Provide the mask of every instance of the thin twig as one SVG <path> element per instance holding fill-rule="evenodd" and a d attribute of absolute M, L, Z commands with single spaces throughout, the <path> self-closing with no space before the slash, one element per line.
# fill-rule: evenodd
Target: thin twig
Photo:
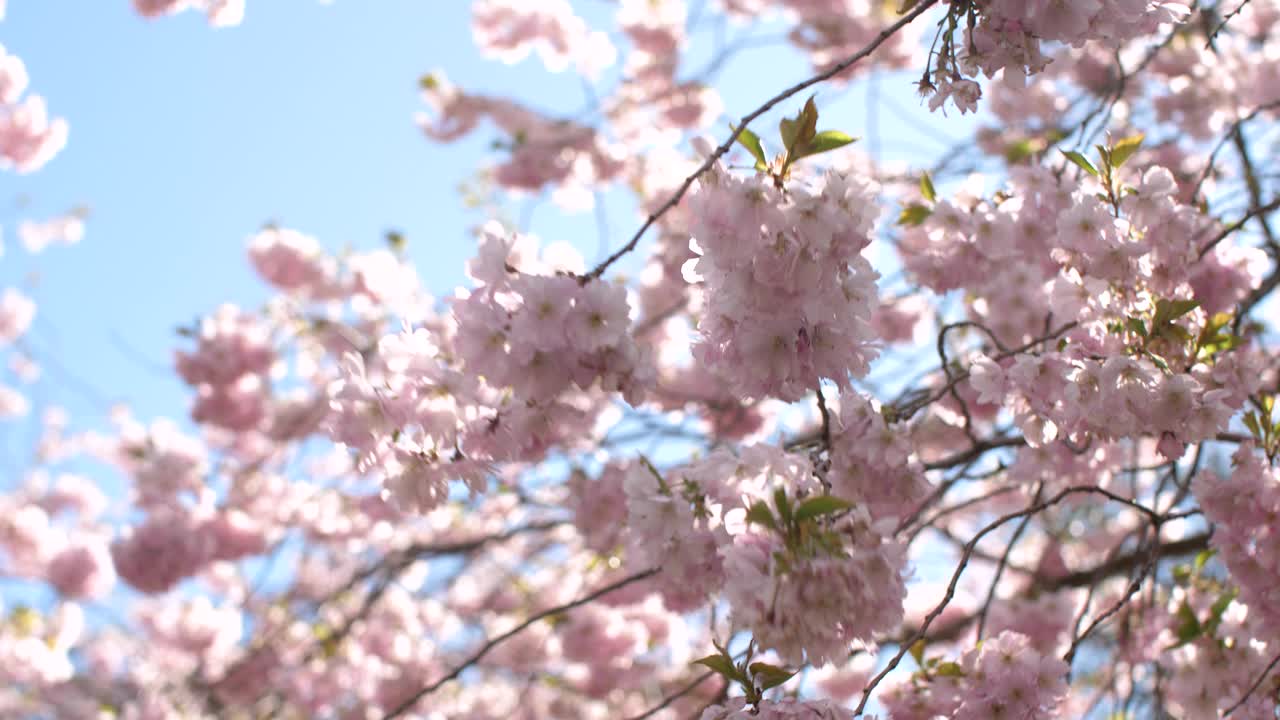
<path fill-rule="evenodd" d="M 1229 715 L 1244 704 L 1248 699 L 1261 685 L 1265 679 L 1280 662 L 1280 654 L 1278 654 L 1272 660 L 1247 691 L 1239 700 L 1224 712 L 1224 717 Z"/>
<path fill-rule="evenodd" d="M 659 573 L 660 568 L 651 568 L 615 582 L 573 601 L 541 611 L 506 632 L 486 641 L 479 649 L 448 673 L 435 682 L 422 688 L 383 716 L 383 720 L 389 720 L 401 716 L 425 697 L 459 676 L 464 671 L 478 662 L 496 647 L 515 636 L 534 624 L 548 617 L 559 614 L 591 602 L 602 596 Z"/>
<path fill-rule="evenodd" d="M 1199 257 L 1203 258 L 1210 250 L 1227 237 L 1241 229 L 1253 218 L 1269 213 L 1280 207 L 1280 198 L 1276 198 L 1265 205 L 1252 208 L 1239 220 L 1227 226 L 1217 235 L 1200 249 Z"/>
<path fill-rule="evenodd" d="M 1221 21 L 1210 34 L 1206 41 L 1205 49 L 1213 48 L 1213 44 L 1218 35 L 1232 19 L 1241 13 L 1251 0 L 1242 0 L 1238 6 L 1234 10 L 1224 17 Z"/>
<path fill-rule="evenodd" d="M 979 542 L 988 535 L 1010 521 L 1038 513 L 1060 502 L 1069 496 L 1077 494 L 1099 494 L 1133 508 L 1158 522 L 1159 513 L 1129 499 L 1095 486 L 1076 486 L 1064 489 L 1047 500 L 1004 515 L 982 528 L 965 546 L 959 562 L 949 582 L 943 598 L 928 614 L 919 628 L 906 640 L 899 645 L 899 649 L 884 668 L 864 688 L 860 701 L 855 710 L 855 717 L 861 716 L 873 691 L 886 676 L 894 671 L 913 645 L 926 636 L 931 625 L 944 611 L 954 597 L 960 578 L 972 557 Z"/>
<path fill-rule="evenodd" d="M 641 714 L 628 718 L 628 720 L 645 720 L 669 706 L 673 702 L 693 691 L 699 685 L 716 674 L 714 671 L 709 671 L 696 678 L 679 690 L 665 697 L 660 703 Z"/>
<path fill-rule="evenodd" d="M 820 383 L 816 389 L 817 401 L 822 423 L 822 436 L 826 450 L 832 452 L 832 441 L 830 412 L 823 392 Z"/>

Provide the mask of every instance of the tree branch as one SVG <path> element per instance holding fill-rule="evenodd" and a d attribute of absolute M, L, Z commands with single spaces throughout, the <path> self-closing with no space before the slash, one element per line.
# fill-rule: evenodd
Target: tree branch
<path fill-rule="evenodd" d="M 610 584 L 576 600 L 541 611 L 504 633 L 486 641 L 480 648 L 446 675 L 435 682 L 421 689 L 383 716 L 383 720 L 389 720 L 401 716 L 425 697 L 456 678 L 464 671 L 475 664 L 496 647 L 543 619 L 589 603 L 604 595 L 659 573 L 660 568 L 651 568 Z"/>

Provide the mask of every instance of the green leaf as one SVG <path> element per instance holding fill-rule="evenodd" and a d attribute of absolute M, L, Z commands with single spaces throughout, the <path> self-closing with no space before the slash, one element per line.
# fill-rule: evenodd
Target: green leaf
<path fill-rule="evenodd" d="M 790 149 L 796 145 L 798 133 L 798 121 L 788 118 L 782 118 L 779 123 L 779 133 L 783 143 L 784 149 Z"/>
<path fill-rule="evenodd" d="M 403 252 L 407 246 L 407 241 L 403 233 L 395 230 L 386 231 L 385 240 L 390 249 L 394 252 L 399 253 Z"/>
<path fill-rule="evenodd" d="M 1098 152 L 1104 168 L 1113 168 L 1112 160 L 1110 151 L 1105 147 L 1101 145 L 1095 145 L 1095 148 Z"/>
<path fill-rule="evenodd" d="M 784 488 L 779 487 L 775 489 L 774 494 L 775 505 L 779 515 L 784 525 L 790 525 L 792 520 L 792 509 Z"/>
<path fill-rule="evenodd" d="M 907 13 L 918 3 L 918 0 L 900 0 L 898 6 L 897 13 L 900 15 Z"/>
<path fill-rule="evenodd" d="M 1204 625 L 1205 634 L 1213 635 L 1220 624 L 1225 611 L 1236 597 L 1238 593 L 1237 588 L 1231 588 L 1230 590 L 1223 592 L 1210 608 L 1210 614 Z"/>
<path fill-rule="evenodd" d="M 1133 332 L 1141 337 L 1147 337 L 1147 330 L 1145 324 L 1140 318 L 1131 316 L 1127 318 L 1127 327 Z"/>
<path fill-rule="evenodd" d="M 1208 561 L 1217 551 L 1209 548 L 1198 553 L 1194 559 L 1193 567 L 1196 572 L 1201 571 Z"/>
<path fill-rule="evenodd" d="M 1252 410 L 1244 415 L 1243 421 L 1246 426 L 1251 432 L 1255 440 L 1261 441 L 1264 438 L 1256 415 Z"/>
<path fill-rule="evenodd" d="M 649 459 L 642 454 L 639 458 L 641 462 L 656 480 L 660 490 L 664 495 L 671 495 L 671 489 L 665 480 L 662 475 Z"/>
<path fill-rule="evenodd" d="M 1169 300 L 1159 299 L 1156 305 L 1156 319 L 1155 324 L 1160 326 L 1164 322 L 1169 322 L 1185 315 L 1200 306 L 1200 302 L 1195 300 Z"/>
<path fill-rule="evenodd" d="M 799 506 L 795 513 L 795 518 L 798 522 L 843 511 L 854 507 L 853 503 L 838 497 L 829 495 L 823 495 L 808 499 Z"/>
<path fill-rule="evenodd" d="M 1036 152 L 1036 148 L 1030 140 L 1024 139 L 1008 143 L 1004 149 L 1004 158 L 1008 164 L 1018 164 L 1030 157 Z"/>
<path fill-rule="evenodd" d="M 771 510 L 764 501 L 756 501 L 750 508 L 746 516 L 748 522 L 766 526 L 776 531 L 779 529 L 777 523 Z"/>
<path fill-rule="evenodd" d="M 713 654 L 696 660 L 691 664 L 699 664 L 704 666 L 723 676 L 727 679 L 747 684 L 748 680 L 739 669 L 735 666 L 730 658 L 723 654 Z"/>
<path fill-rule="evenodd" d="M 909 651 L 912 657 L 916 662 L 918 666 L 923 667 L 923 658 L 927 643 L 925 639 L 922 638 L 911 645 Z"/>
<path fill-rule="evenodd" d="M 779 129 L 786 151 L 786 164 L 790 164 L 801 155 L 800 150 L 806 146 L 815 139 L 818 113 L 813 96 L 809 97 L 802 109 L 793 120 L 785 118 L 780 121 Z"/>
<path fill-rule="evenodd" d="M 1086 172 L 1095 177 L 1099 177 L 1099 172 L 1083 155 L 1076 151 L 1061 151 L 1067 158 Z"/>
<path fill-rule="evenodd" d="M 901 213 L 898 220 L 898 225 L 917 226 L 921 225 L 932 213 L 931 209 L 923 205 L 917 204 L 913 204 L 904 208 Z"/>
<path fill-rule="evenodd" d="M 796 674 L 797 672 L 762 662 L 756 662 L 749 666 L 755 684 L 761 691 L 768 690 L 784 683 Z"/>
<path fill-rule="evenodd" d="M 1141 146 L 1145 138 L 1145 134 L 1139 134 L 1125 138 L 1117 142 L 1113 147 L 1110 154 L 1112 166 L 1118 168 L 1123 166 L 1127 160 L 1131 158 Z"/>
<path fill-rule="evenodd" d="M 834 150 L 856 142 L 857 138 L 837 130 L 828 130 L 816 134 L 803 148 L 797 155 L 795 159 L 806 157 Z"/>
<path fill-rule="evenodd" d="M 937 675 L 945 677 L 964 677 L 964 672 L 960 665 L 955 662 L 945 662 L 937 665 L 934 671 Z"/>
<path fill-rule="evenodd" d="M 936 201 L 936 190 L 927 171 L 922 174 L 920 181 L 920 188 L 922 196 L 927 200 L 931 202 Z"/>
<path fill-rule="evenodd" d="M 759 136 L 749 129 L 744 127 L 739 131 L 735 138 L 736 142 L 747 150 L 756 161 L 756 169 L 760 170 L 762 166 L 767 170 L 768 161 Z"/>
<path fill-rule="evenodd" d="M 1215 354 L 1232 350 L 1244 344 L 1245 342 L 1244 338 L 1237 336 L 1224 334 L 1220 334 L 1200 341 L 1200 359 L 1204 359 L 1210 357 Z"/>
<path fill-rule="evenodd" d="M 1189 565 L 1183 564 L 1175 566 L 1172 570 L 1172 575 L 1176 583 L 1184 584 L 1189 580 L 1192 574 L 1192 569 Z"/>
<path fill-rule="evenodd" d="M 1179 608 L 1176 614 L 1178 625 L 1175 631 L 1175 635 L 1179 642 L 1171 647 L 1178 647 L 1192 641 L 1202 633 L 1202 627 L 1194 612 L 1185 601 Z"/>

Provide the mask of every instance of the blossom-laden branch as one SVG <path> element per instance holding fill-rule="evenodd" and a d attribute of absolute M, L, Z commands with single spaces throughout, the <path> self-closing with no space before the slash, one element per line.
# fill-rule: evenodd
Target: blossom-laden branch
<path fill-rule="evenodd" d="M 516 636 L 537 622 L 587 604 L 599 598 L 657 574 L 658 569 L 650 569 L 618 580 L 568 603 L 546 609 L 535 614 L 509 630 L 486 641 L 462 662 L 455 666 L 451 671 L 430 684 L 413 693 L 406 699 L 383 716 L 384 720 L 398 717 L 409 711 L 420 701 L 446 684 L 456 679 L 468 668 L 476 664 L 498 646 Z"/>

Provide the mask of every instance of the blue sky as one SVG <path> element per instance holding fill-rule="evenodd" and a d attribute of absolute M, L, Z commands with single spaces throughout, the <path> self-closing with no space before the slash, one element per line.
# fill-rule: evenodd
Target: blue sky
<path fill-rule="evenodd" d="M 0 215 L 10 247 L 0 262 L 0 284 L 23 286 L 40 304 L 30 341 L 47 370 L 41 396 L 69 407 L 80 425 L 103 425 L 106 404 L 127 399 L 138 418 L 185 415 L 187 392 L 170 370 L 175 328 L 226 301 L 253 308 L 267 297 L 244 258 L 244 239 L 269 220 L 316 235 L 330 249 L 376 247 L 391 227 L 406 233 L 425 284 L 440 296 L 459 283 L 474 243 L 467 229 L 485 219 L 462 204 L 456 188 L 483 162 L 492 133 L 487 127 L 457 145 L 429 143 L 413 124 L 419 76 L 438 67 L 467 90 L 509 95 L 566 115 L 583 107 L 585 95 L 578 77 L 548 74 L 535 59 L 510 67 L 482 58 L 469 38 L 469 3 L 459 0 L 343 0 L 327 5 L 311 0 L 251 0 L 244 25 L 216 31 L 196 12 L 148 22 L 134 14 L 128 1 L 16 0 L 0 28 L 0 43 L 26 61 L 32 86 L 71 127 L 67 149 L 33 175 L 0 175 Z M 717 82 L 729 113 L 737 117 L 810 72 L 807 62 L 783 46 L 753 50 L 730 63 Z M 20 218 L 48 218 L 82 203 L 92 209 L 83 243 L 30 257 L 16 245 L 13 229 Z M 593 214 L 567 217 L 543 202 L 532 216 L 532 230 L 547 240 L 570 239 L 592 259 L 599 244 Z M 865 136 L 868 117 L 865 86 L 819 92 L 824 125 Z M 944 145 L 881 109 L 878 145 L 887 156 L 928 158 Z M 939 126 L 912 96 L 908 76 L 880 79 L 880 93 L 916 121 Z M 624 242 L 638 222 L 627 199 L 618 193 L 605 197 L 613 248 Z M 609 3 L 585 0 L 573 4 L 596 27 L 611 28 Z M 709 57 L 713 31 L 697 32 L 691 68 Z M 757 29 L 730 27 L 727 36 L 779 37 L 777 24 Z M 766 135 L 777 121 L 767 117 L 756 126 Z M 512 203 L 512 216 L 522 215 L 526 200 Z M 944 135 L 959 137 L 964 128 L 951 125 Z"/>

